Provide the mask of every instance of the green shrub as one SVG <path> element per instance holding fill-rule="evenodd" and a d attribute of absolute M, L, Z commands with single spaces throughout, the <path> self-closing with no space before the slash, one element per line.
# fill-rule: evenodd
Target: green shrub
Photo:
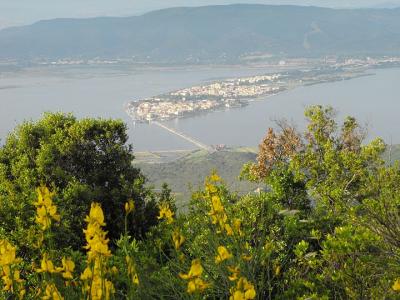
<path fill-rule="evenodd" d="M 43 184 L 49 187 L 55 192 L 54 201 L 63 220 L 54 230 L 54 241 L 57 248 L 61 249 L 69 247 L 75 250 L 81 250 L 84 243 L 82 232 L 84 216 L 93 200 L 100 202 L 106 213 L 107 230 L 112 241 L 117 240 L 124 228 L 123 205 L 129 199 L 135 199 L 136 207 L 135 213 L 128 221 L 128 232 L 137 238 L 142 238 L 147 230 L 156 223 L 157 210 L 155 205 L 154 196 L 144 185 L 145 180 L 140 171 L 132 166 L 133 155 L 131 146 L 127 144 L 126 125 L 117 120 L 87 119 L 77 120 L 72 115 L 56 114 L 45 114 L 43 118 L 36 122 L 26 122 L 16 128 L 8 137 L 0 151 L 0 232 L 17 245 L 24 256 L 31 252 L 34 240 L 30 234 L 34 221 L 34 212 L 32 205 L 36 198 L 35 188 Z"/>

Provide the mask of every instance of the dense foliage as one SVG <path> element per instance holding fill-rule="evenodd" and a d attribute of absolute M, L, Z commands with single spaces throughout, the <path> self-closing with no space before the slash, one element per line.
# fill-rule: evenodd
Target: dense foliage
<path fill-rule="evenodd" d="M 4 285 L 3 296 L 18 295 L 22 298 L 65 299 L 278 299 L 400 299 L 400 235 L 399 194 L 400 171 L 398 165 L 387 166 L 381 158 L 386 146 L 380 138 L 364 145 L 362 132 L 354 118 L 347 118 L 340 127 L 335 121 L 332 109 L 315 106 L 305 112 L 310 124 L 303 135 L 287 124 L 281 124 L 279 132 L 270 129 L 260 146 L 257 162 L 243 167 L 242 178 L 264 184 L 266 188 L 241 196 L 231 193 L 216 172 L 205 179 L 204 188 L 194 193 L 187 212 L 177 212 L 169 189 L 165 185 L 158 204 L 158 218 L 161 222 L 150 227 L 143 239 L 135 238 L 128 229 L 131 216 L 136 219 L 142 198 L 135 198 L 118 207 L 94 202 L 81 213 L 87 214 L 78 234 L 84 241 L 84 250 L 67 253 L 54 248 L 59 228 L 69 217 L 59 212 L 58 191 L 63 191 L 52 181 L 34 182 L 40 186 L 34 201 L 25 204 L 25 210 L 32 215 L 31 226 L 40 256 L 22 260 L 17 258 L 24 252 L 20 245 L 13 247 L 14 233 L 3 229 L 4 237 L 0 239 L 0 268 Z M 107 217 L 112 212 L 126 227 L 122 230 L 113 250 L 109 246 L 109 225 Z M 13 197 L 4 195 L 3 202 L 12 201 Z M 55 194 L 40 183 L 51 186 Z M 53 175 L 55 164 L 48 172 Z"/>
<path fill-rule="evenodd" d="M 110 239 L 119 238 L 120 233 L 124 228 L 124 219 L 118 211 L 128 199 L 136 199 L 137 210 L 128 223 L 129 233 L 140 239 L 148 228 L 156 223 L 156 208 L 150 192 L 143 187 L 144 179 L 138 170 L 132 166 L 133 155 L 131 146 L 127 146 L 126 126 L 121 121 L 88 119 L 78 120 L 71 115 L 57 114 L 47 114 L 38 122 L 26 122 L 19 126 L 8 137 L 0 151 L 0 235 L 7 236 L 8 239 L 19 247 L 19 251 L 30 252 L 35 241 L 34 230 L 35 211 L 32 207 L 36 197 L 35 188 L 42 185 L 49 186 L 56 195 L 54 200 L 63 221 L 54 228 L 54 237 L 58 248 L 70 247 L 74 250 L 80 250 L 84 243 L 82 235 L 83 221 L 91 202 L 97 200 L 105 210 L 105 218 L 107 222 Z"/>

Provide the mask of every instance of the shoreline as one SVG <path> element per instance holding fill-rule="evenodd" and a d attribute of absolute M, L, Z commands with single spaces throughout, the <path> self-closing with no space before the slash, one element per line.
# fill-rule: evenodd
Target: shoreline
<path fill-rule="evenodd" d="M 125 109 L 129 117 L 135 122 L 146 124 L 153 122 L 151 121 L 166 122 L 177 120 L 195 118 L 195 117 L 213 113 L 227 111 L 233 109 L 241 109 L 249 105 L 254 102 L 263 101 L 273 97 L 293 90 L 300 87 L 305 87 L 323 84 L 327 84 L 336 82 L 352 80 L 354 79 L 376 75 L 377 74 L 368 72 L 377 69 L 395 69 L 400 67 L 400 66 L 391 67 L 389 66 L 376 66 L 370 68 L 350 70 L 347 70 L 337 76 L 343 76 L 339 78 L 335 77 L 325 80 L 318 80 L 314 82 L 303 82 L 303 79 L 296 79 L 301 81 L 301 83 L 289 84 L 283 87 L 283 90 L 253 97 L 238 98 L 236 99 L 242 104 L 229 107 L 225 107 L 222 105 L 210 109 L 190 112 L 183 113 L 182 115 L 169 118 L 157 118 L 150 120 L 135 120 L 129 112 L 128 108 Z M 208 84 L 216 84 L 233 80 L 237 80 L 242 77 L 238 77 L 230 78 L 232 77 L 216 81 L 209 81 Z M 174 90 L 148 99 L 152 99 L 157 97 L 166 96 L 177 91 Z M 195 87 L 194 85 L 186 89 L 189 89 Z M 328 76 L 336 74 L 327 74 Z M 294 70 L 298 72 L 302 70 Z M 266 74 L 272 74 L 271 72 Z"/>

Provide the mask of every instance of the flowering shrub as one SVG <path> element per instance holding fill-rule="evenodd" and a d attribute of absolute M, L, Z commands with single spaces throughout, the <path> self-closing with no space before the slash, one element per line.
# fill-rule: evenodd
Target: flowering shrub
<path fill-rule="evenodd" d="M 83 231 L 86 242 L 84 249 L 86 256 L 76 256 L 78 260 L 60 254 L 51 248 L 52 227 L 63 221 L 57 214 L 57 208 L 52 201 L 53 193 L 43 186 L 37 189 L 36 214 L 38 244 L 40 248 L 41 258 L 28 266 L 17 256 L 18 250 L 8 241 L 0 239 L 0 268 L 3 285 L 1 293 L 2 297 L 54 299 L 133 299 L 156 298 L 160 295 L 181 299 L 222 298 L 235 300 L 285 298 L 330 298 L 329 286 L 339 285 L 347 288 L 348 295 L 357 295 L 352 289 L 356 282 L 346 278 L 346 270 L 354 272 L 349 265 L 354 258 L 359 261 L 358 272 L 365 272 L 360 276 L 368 276 L 369 270 L 364 268 L 366 254 L 371 258 L 366 267 L 377 263 L 368 251 L 371 247 L 380 245 L 381 239 L 368 230 L 349 225 L 337 228 L 323 240 L 318 230 L 308 231 L 310 235 L 298 233 L 307 231 L 310 225 L 298 218 L 297 214 L 286 211 L 271 197 L 271 192 L 239 197 L 232 195 L 226 190 L 221 179 L 215 173 L 205 180 L 205 188 L 194 195 L 189 213 L 185 215 L 179 215 L 166 203 L 160 203 L 159 218 L 164 221 L 152 230 L 145 241 L 137 241 L 129 236 L 127 231 L 123 232 L 114 252 L 110 249 L 103 209 L 99 203 L 93 202 L 85 219 L 86 227 Z M 400 290 L 399 280 L 388 273 L 387 293 L 392 294 Z M 129 199 L 121 209 L 126 219 L 135 209 L 134 201 Z M 358 257 L 349 258 L 348 253 L 358 253 Z M 332 275 L 332 268 L 339 268 Z"/>
<path fill-rule="evenodd" d="M 280 135 L 270 131 L 260 147 L 260 153 L 256 164 L 249 164 L 244 168 L 243 176 L 266 185 L 266 189 L 240 196 L 227 190 L 222 179 L 215 172 L 205 179 L 204 187 L 195 192 L 186 213 L 179 212 L 167 192 L 158 204 L 157 213 L 158 224 L 154 224 L 141 239 L 131 235 L 129 223 L 141 221 L 135 211 L 144 208 L 130 197 L 109 215 L 117 215 L 123 224 L 116 225 L 121 231 L 117 240 L 110 238 L 107 212 L 101 202 L 93 202 L 86 208 L 80 233 L 85 243 L 81 249 L 60 249 L 54 241 L 64 238 L 58 229 L 66 222 L 57 201 L 55 192 L 43 185 L 36 189 L 36 200 L 21 208 L 32 214 L 32 225 L 25 232 L 29 252 L 22 242 L 23 238 L 0 227 L 0 253 L 1 299 L 228 299 L 232 300 L 273 299 L 400 299 L 400 167 L 386 166 L 380 157 L 384 148 L 379 140 L 363 146 L 353 119 L 346 120 L 339 134 L 335 131 L 336 125 L 331 118 L 331 111 L 314 106 L 307 114 L 311 123 L 305 136 L 298 135 L 294 129 L 284 129 Z M 13 225 L 21 221 L 16 216 Z"/>
<path fill-rule="evenodd" d="M 152 283 L 151 275 L 157 275 L 158 271 L 144 275 L 143 284 L 139 274 L 138 269 L 147 267 L 138 265 L 140 254 L 132 246 L 135 242 L 126 232 L 121 235 L 115 259 L 109 247 L 104 214 L 100 203 L 93 202 L 85 219 L 87 225 L 83 232 L 86 242 L 86 260 L 75 261 L 70 257 L 59 257 L 59 253 L 51 249 L 52 227 L 62 221 L 52 200 L 54 194 L 44 185 L 37 189 L 37 201 L 33 204 L 36 208 L 37 237 L 41 255 L 37 267 L 34 261 L 32 268 L 27 267 L 23 270 L 24 276 L 37 285 L 28 284 L 20 277 L 21 259 L 16 257 L 17 249 L 5 240 L 0 241 L 2 279 L 4 284 L 3 293 L 20 297 L 40 297 L 44 299 L 67 299 L 73 297 L 84 299 L 106 299 L 117 298 L 122 295 L 139 298 L 145 286 Z M 167 203 L 160 203 L 159 218 L 165 221 L 159 225 L 159 229 L 169 233 L 170 237 L 167 242 L 174 250 L 167 255 L 163 246 L 159 248 L 159 255 L 165 255 L 165 267 L 169 268 L 175 265 L 177 271 L 171 273 L 179 283 L 173 292 L 183 298 L 198 295 L 224 295 L 233 299 L 254 299 L 256 295 L 255 286 L 242 274 L 246 268 L 239 269 L 251 260 L 250 247 L 244 240 L 240 219 L 231 219 L 223 204 L 225 200 L 221 186 L 216 185 L 222 180 L 214 173 L 207 181 L 205 191 L 198 196 L 203 198 L 202 206 L 209 211 L 203 215 L 208 221 L 208 229 L 216 230 L 217 234 L 208 248 L 194 249 L 192 243 L 196 243 L 196 236 L 189 234 L 187 224 L 179 219 L 174 219 L 175 213 Z M 129 200 L 121 210 L 127 216 L 133 212 L 135 206 L 133 200 Z M 224 276 L 225 286 L 218 286 L 217 281 Z M 195 256 L 199 250 L 204 251 L 202 255 Z M 143 244 L 140 251 L 146 251 Z M 184 272 L 189 264 L 188 273 Z M 139 257 L 133 256 L 135 251 Z M 163 285 L 170 285 L 168 281 Z M 117 285 L 122 290 L 117 290 Z M 185 237 L 184 232 L 189 236 Z"/>

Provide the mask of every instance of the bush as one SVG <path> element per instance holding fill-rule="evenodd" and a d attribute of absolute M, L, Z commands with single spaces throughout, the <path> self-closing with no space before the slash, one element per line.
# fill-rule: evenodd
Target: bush
<path fill-rule="evenodd" d="M 156 208 L 153 194 L 144 185 L 145 180 L 140 171 L 132 166 L 133 155 L 131 146 L 127 144 L 126 126 L 121 121 L 96 119 L 86 119 L 78 120 L 71 115 L 58 114 L 45 114 L 43 118 L 36 122 L 25 122 L 13 131 L 8 137 L 0 151 L 0 235 L 4 235 L 17 246 L 23 257 L 29 256 L 35 240 L 30 234 L 35 223 L 34 211 L 32 205 L 36 198 L 35 188 L 45 184 L 55 193 L 54 202 L 63 221 L 53 228 L 55 247 L 59 249 L 69 248 L 80 251 L 85 242 L 81 234 L 85 213 L 94 199 L 100 203 L 106 212 L 105 217 L 107 224 L 108 235 L 112 241 L 117 239 L 124 228 L 124 217 L 119 213 L 128 199 L 135 199 L 136 208 L 135 213 L 128 221 L 128 233 L 140 239 L 150 227 L 156 223 Z"/>

